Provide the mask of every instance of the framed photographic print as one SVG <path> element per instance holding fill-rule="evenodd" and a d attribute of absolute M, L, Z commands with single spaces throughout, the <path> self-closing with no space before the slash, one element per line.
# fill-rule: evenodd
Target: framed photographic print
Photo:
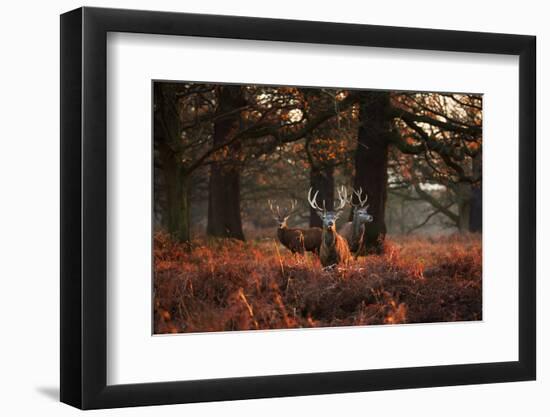
<path fill-rule="evenodd" d="M 127 10 L 81 8 L 61 15 L 61 401 L 85 409 L 531 380 L 536 376 L 535 255 L 535 38 L 530 36 Z"/>

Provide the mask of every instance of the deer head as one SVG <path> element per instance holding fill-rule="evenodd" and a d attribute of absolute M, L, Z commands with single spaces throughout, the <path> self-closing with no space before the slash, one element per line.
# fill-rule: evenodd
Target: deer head
<path fill-rule="evenodd" d="M 366 204 L 368 197 L 367 193 L 364 194 L 364 198 L 362 198 L 363 194 L 362 188 L 360 186 L 359 190 L 353 190 L 353 194 L 349 198 L 348 202 L 354 209 L 354 219 L 357 219 L 361 223 L 369 223 L 373 221 L 373 216 L 368 213 L 368 209 L 369 205 Z M 354 194 L 357 198 L 358 203 L 353 203 L 353 196 Z"/>
<path fill-rule="evenodd" d="M 319 191 L 316 191 L 312 197 L 312 188 L 309 189 L 308 196 L 308 201 L 311 207 L 315 210 L 317 214 L 321 219 L 323 223 L 323 229 L 329 229 L 335 232 L 336 221 L 343 211 L 346 205 L 347 201 L 347 190 L 343 186 L 338 189 L 338 194 L 339 202 L 337 206 L 331 211 L 327 210 L 325 202 L 323 199 L 323 208 L 320 207 L 316 200 Z"/>
<path fill-rule="evenodd" d="M 292 200 L 289 209 L 281 209 L 278 204 L 274 206 L 274 202 L 272 200 L 268 200 L 268 204 L 273 217 L 278 224 L 278 228 L 282 229 L 287 227 L 287 221 L 290 216 L 296 211 L 297 200 Z"/>

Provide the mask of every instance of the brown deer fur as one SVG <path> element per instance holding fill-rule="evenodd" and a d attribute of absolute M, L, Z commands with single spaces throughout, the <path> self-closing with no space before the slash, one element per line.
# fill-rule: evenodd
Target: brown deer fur
<path fill-rule="evenodd" d="M 293 253 L 303 254 L 307 251 L 319 254 L 322 237 L 322 229 L 317 227 L 304 229 L 298 228 L 289 228 L 286 222 L 295 211 L 297 204 L 296 200 L 292 201 L 288 209 L 280 208 L 274 201 L 268 200 L 268 204 L 274 219 L 278 223 L 277 236 L 280 242 Z"/>
<path fill-rule="evenodd" d="M 351 222 L 347 222 L 340 227 L 339 234 L 346 239 L 351 252 L 355 254 L 359 250 L 362 245 L 363 241 L 363 236 L 365 228 L 364 224 L 359 224 L 355 220 Z"/>
<path fill-rule="evenodd" d="M 322 229 L 318 228 L 301 229 L 299 228 L 289 228 L 286 222 L 295 211 L 297 204 L 296 200 L 292 201 L 288 209 L 280 208 L 274 201 L 268 200 L 268 204 L 274 219 L 278 223 L 277 236 L 280 242 L 293 253 L 304 254 L 305 251 L 313 252 L 318 254 L 321 242 Z"/>
<path fill-rule="evenodd" d="M 304 237 L 304 247 L 306 251 L 315 253 L 319 255 L 322 239 L 322 229 L 318 227 L 314 227 L 306 229 L 301 229 Z"/>
<path fill-rule="evenodd" d="M 346 239 L 339 235 L 334 228 L 328 228 L 323 231 L 322 242 L 320 250 L 320 256 L 321 264 L 326 267 L 338 264 L 343 264 L 345 265 L 350 261 L 351 255 Z"/>
<path fill-rule="evenodd" d="M 283 227 L 279 227 L 277 231 L 277 236 L 280 242 L 286 247 L 293 253 L 304 254 L 305 247 L 304 246 L 304 235 L 300 229 L 290 228 L 285 224 Z"/>
<path fill-rule="evenodd" d="M 365 193 L 363 196 L 363 191 L 360 187 L 359 190 L 353 190 L 353 195 L 355 195 L 357 202 L 354 202 L 352 197 L 348 199 L 348 203 L 354 208 L 353 212 L 352 221 L 344 224 L 340 227 L 339 234 L 347 240 L 350 250 L 356 259 L 363 251 L 364 247 L 364 237 L 366 226 L 366 224 L 372 222 L 373 220 L 372 216 L 367 213 L 368 206 L 366 203 L 369 196 Z"/>
<path fill-rule="evenodd" d="M 352 222 L 345 222 L 339 229 L 339 234 L 347 240 L 350 247 L 350 250 L 353 250 L 353 243 L 352 245 L 353 239 L 353 233 Z"/>
<path fill-rule="evenodd" d="M 347 190 L 342 186 L 338 191 L 339 203 L 337 207 L 333 210 L 326 210 L 324 200 L 321 208 L 316 200 L 318 191 L 311 197 L 312 189 L 311 187 L 308 193 L 308 201 L 310 205 L 316 212 L 322 220 L 323 224 L 320 252 L 319 254 L 321 263 L 323 267 L 327 267 L 339 264 L 347 264 L 350 259 L 351 255 L 346 239 L 339 235 L 336 231 L 336 221 L 342 212 L 347 202 Z"/>
<path fill-rule="evenodd" d="M 277 234 L 279 241 L 293 253 L 297 253 L 304 254 L 305 251 L 319 254 L 322 240 L 322 229 L 317 227 L 305 229 L 297 228 L 290 228 L 286 226 L 278 228 Z"/>

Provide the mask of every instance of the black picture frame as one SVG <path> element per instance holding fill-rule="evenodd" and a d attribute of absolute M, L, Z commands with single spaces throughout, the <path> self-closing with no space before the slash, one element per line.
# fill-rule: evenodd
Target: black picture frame
<path fill-rule="evenodd" d="M 275 397 L 532 380 L 536 377 L 536 183 L 536 38 L 532 36 L 300 21 L 95 8 L 84 7 L 61 15 L 61 349 L 61 401 L 79 408 L 87 409 Z M 505 362 L 265 376 L 107 386 L 107 320 L 106 249 L 107 241 L 106 44 L 107 32 L 121 32 L 277 41 L 514 55 L 519 56 L 519 294 L 519 361 Z"/>

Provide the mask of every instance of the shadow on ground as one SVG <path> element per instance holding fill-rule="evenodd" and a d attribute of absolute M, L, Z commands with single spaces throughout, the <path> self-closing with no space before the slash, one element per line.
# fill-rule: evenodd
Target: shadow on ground
<path fill-rule="evenodd" d="M 56 387 L 52 386 L 48 387 L 37 387 L 36 390 L 38 392 L 51 400 L 55 401 L 59 401 L 60 393 L 59 387 L 55 386 Z"/>

